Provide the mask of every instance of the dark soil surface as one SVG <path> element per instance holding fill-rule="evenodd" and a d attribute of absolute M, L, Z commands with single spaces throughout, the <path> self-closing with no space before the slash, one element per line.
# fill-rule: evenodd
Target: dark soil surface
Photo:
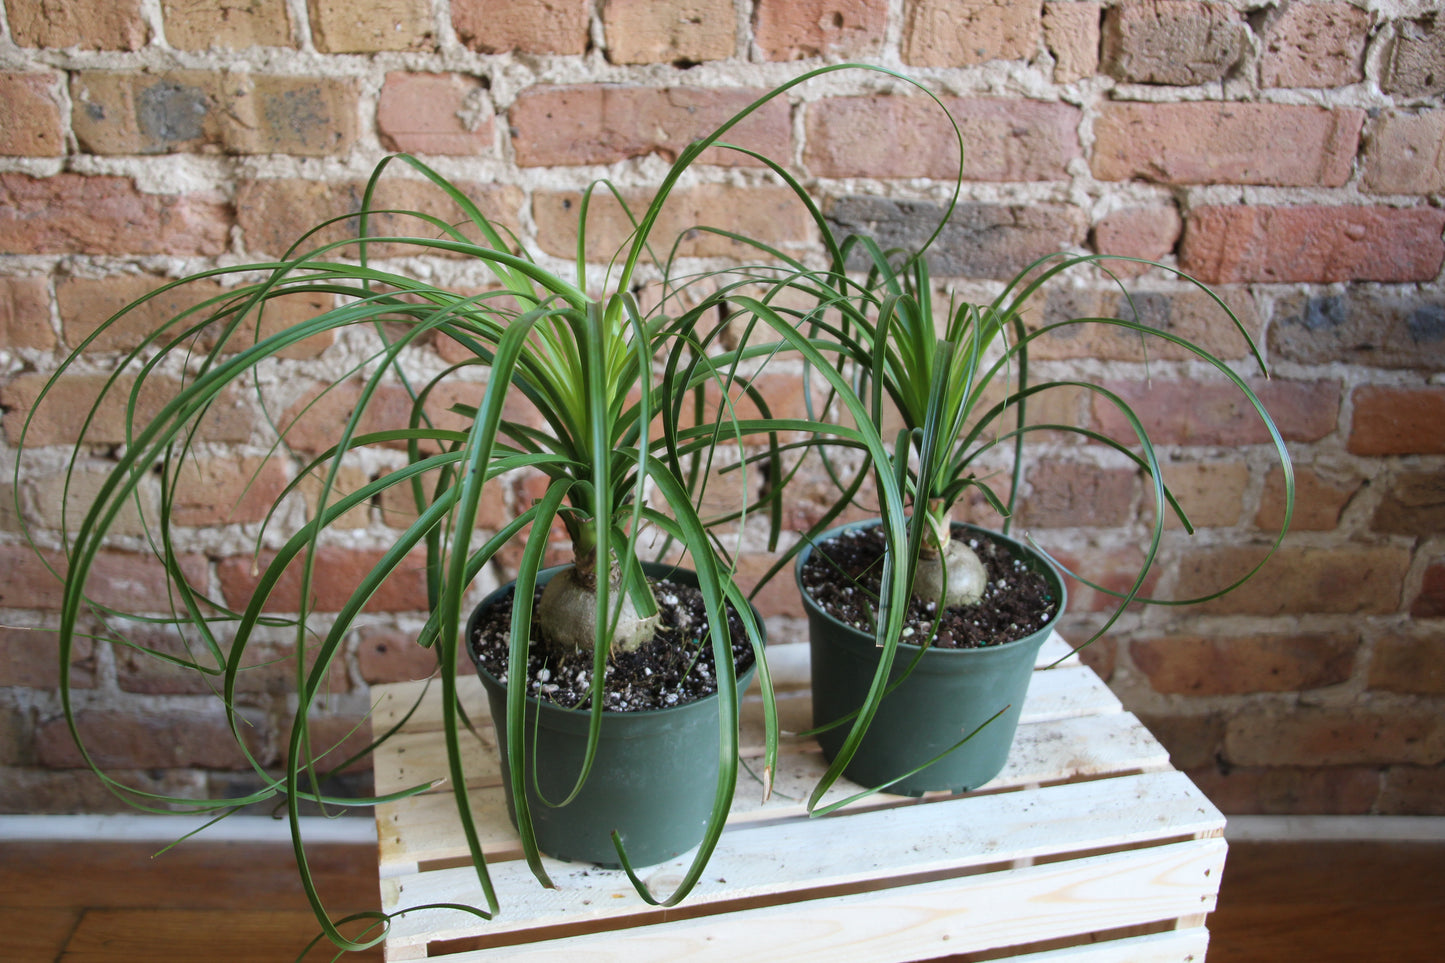
<path fill-rule="evenodd" d="M 714 694 L 717 690 L 714 655 L 707 634 L 707 617 L 701 593 L 697 589 L 665 579 L 651 580 L 662 621 L 655 638 L 633 653 L 613 652 L 606 671 L 606 710 L 624 712 L 675 707 Z M 566 708 L 584 708 L 589 699 L 593 666 L 591 652 L 573 651 L 560 658 L 548 653 L 546 659 L 534 636 L 528 657 L 529 695 Z M 484 613 L 477 632 L 469 641 L 486 669 L 505 684 L 514 594 L 510 593 Z M 740 675 L 753 665 L 754 657 L 739 618 L 729 606 L 729 627 L 735 670 Z"/>
<path fill-rule="evenodd" d="M 997 645 L 1023 638 L 1044 627 L 1056 617 L 1058 604 L 1045 578 L 1014 557 L 1005 546 L 967 529 L 956 529 L 953 537 L 966 539 L 983 562 L 989 578 L 984 597 L 977 606 L 948 608 L 937 621 L 937 634 L 931 645 L 942 648 L 969 648 Z M 881 527 L 873 526 L 849 530 L 816 546 L 803 570 L 803 584 L 814 601 L 835 618 L 871 634 L 876 619 L 885 541 Z M 934 627 L 936 605 L 915 599 L 910 602 L 903 642 L 922 644 Z"/>

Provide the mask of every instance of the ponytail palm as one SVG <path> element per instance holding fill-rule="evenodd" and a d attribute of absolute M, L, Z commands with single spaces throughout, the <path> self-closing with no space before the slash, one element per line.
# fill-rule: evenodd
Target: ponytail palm
<path fill-rule="evenodd" d="M 587 212 L 597 184 L 582 195 L 574 269 L 555 272 L 528 255 L 455 184 L 410 155 L 387 158 L 371 176 L 358 213 L 320 223 L 279 260 L 220 267 L 168 283 L 110 318 L 62 364 L 32 409 L 52 404 L 60 379 L 94 364 L 88 351 L 140 313 L 193 292 L 194 306 L 173 315 L 121 358 L 82 424 L 66 477 L 67 493 L 97 445 L 104 412 L 123 408 L 125 441 L 83 518 L 63 523 L 64 588 L 59 617 L 62 710 L 86 762 L 114 792 L 144 810 L 225 815 L 254 803 L 279 799 L 287 810 L 303 884 L 328 937 L 343 949 L 372 945 L 382 937 L 348 938 L 330 921 L 311 877 L 302 838 L 301 805 L 370 805 L 432 788 L 420 785 L 383 798 L 339 798 L 323 789 L 326 776 L 364 757 L 319 741 L 309 721 L 367 604 L 424 556 L 428 617 L 416 640 L 436 656 L 450 781 L 484 898 L 472 911 L 487 917 L 499 909 L 466 790 L 456 669 L 468 592 L 486 567 L 515 540 L 515 599 L 532 599 L 555 528 L 569 544 L 570 567 L 548 583 L 538 606 L 512 605 L 508 678 L 524 680 L 530 638 L 554 647 L 592 650 L 589 750 L 575 783 L 591 779 L 609 656 L 650 637 L 658 609 L 641 566 L 649 545 L 678 546 L 698 579 L 716 668 L 720 750 L 712 812 L 701 847 L 674 892 L 655 896 L 633 875 L 645 899 L 672 905 L 694 887 L 721 833 L 736 782 L 738 704 L 727 609 L 733 609 L 757 661 L 766 717 L 765 786 L 775 765 L 777 729 L 760 626 L 738 585 L 718 523 L 742 527 L 751 513 L 765 508 L 776 540 L 781 486 L 719 519 L 700 512 L 701 488 L 718 460 L 782 480 L 778 432 L 827 433 L 881 461 L 887 455 L 861 401 L 848 397 L 848 383 L 789 316 L 742 294 L 759 276 L 746 270 L 674 282 L 672 261 L 652 257 L 652 228 L 679 179 L 701 153 L 767 100 L 827 68 L 778 88 L 681 153 L 644 211 L 627 212 L 636 229 L 601 278 L 588 277 Z M 94 626 L 96 637 L 201 676 L 216 695 L 258 789 L 228 798 L 198 801 L 142 792 L 107 773 L 83 740 L 68 675 L 71 650 Z M 239 602 L 214 591 L 182 547 L 205 537 L 182 531 L 175 520 L 187 468 L 208 452 L 208 425 L 247 397 L 275 432 L 246 443 L 290 462 L 293 476 L 254 531 L 253 589 Z M 294 701 L 283 769 L 272 769 L 253 753 L 238 695 L 258 648 L 280 634 L 294 639 Z M 774 418 L 750 378 L 780 354 L 798 355 L 825 372 L 860 424 L 847 429 L 809 420 Z M 415 509 L 335 607 L 318 612 L 313 600 L 328 547 L 352 540 L 348 519 L 374 502 L 395 506 L 399 494 Z M 166 603 L 101 604 L 94 584 L 101 553 L 119 542 L 154 555 L 165 575 Z M 525 686 L 507 691 L 507 753 L 521 839 L 533 872 L 545 883 L 523 785 L 534 764 L 523 725 Z M 327 388 L 297 414 L 288 393 L 297 345 L 317 336 L 339 340 L 348 349 L 322 365 Z M 445 196 L 453 216 L 383 209 L 374 202 L 380 182 L 403 168 Z M 407 257 L 438 257 L 490 279 L 479 294 L 440 286 L 404 270 Z M 519 471 L 539 478 L 535 499 L 505 521 L 482 524 L 482 508 Z M 264 333 L 280 299 L 300 295 L 336 305 L 273 333 Z M 328 428 L 323 450 L 295 441 L 299 426 L 338 406 L 346 410 Z M 127 635 L 127 625 L 179 636 L 180 651 Z M 421 349 L 440 338 L 459 348 L 463 358 L 442 364 Z M 746 314 L 745 335 L 722 348 L 720 320 Z M 139 505 L 143 533 L 125 536 L 117 522 Z M 658 276 L 656 306 L 645 309 L 636 291 Z M 314 480 L 311 502 L 300 521 L 292 498 Z M 745 394 L 760 415 L 741 419 L 729 402 Z M 345 223 L 359 223 L 359 238 L 323 241 Z M 408 399 L 406 418 L 388 420 L 398 391 Z M 465 403 L 436 403 L 469 386 L 477 392 Z M 367 467 L 369 481 L 343 484 L 357 463 Z M 901 512 L 897 487 L 885 481 L 884 498 Z M 355 386 L 355 406 L 329 404 Z M 724 398 L 714 418 L 703 417 L 710 397 Z M 141 402 L 164 390 L 167 399 L 152 411 Z M 144 502 L 159 478 L 158 512 Z M 902 605 L 884 621 L 900 630 Z M 768 343 L 750 343 L 751 332 L 768 332 Z M 389 232 L 372 230 L 384 214 Z"/>

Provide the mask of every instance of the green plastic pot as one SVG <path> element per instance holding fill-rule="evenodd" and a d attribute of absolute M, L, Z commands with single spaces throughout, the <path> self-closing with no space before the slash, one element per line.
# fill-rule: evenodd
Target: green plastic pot
<path fill-rule="evenodd" d="M 552 805 L 568 797 L 580 772 L 586 751 L 589 712 L 561 707 L 528 696 L 525 711 L 527 757 L 537 771 L 527 773 L 526 791 L 539 850 L 547 856 L 615 868 L 621 866 L 610 834 L 617 829 L 633 866 L 656 865 L 691 850 L 702 841 L 711 812 L 718 778 L 720 723 L 717 695 L 679 706 L 640 712 L 604 712 L 593 770 L 577 796 L 565 806 Z M 472 613 L 467 629 L 468 648 L 486 691 L 500 747 L 507 740 L 506 687 L 479 662 L 469 643 L 482 612 L 512 591 L 510 582 L 485 598 Z M 663 564 L 643 563 L 648 574 L 695 586 L 694 573 Z M 505 751 L 500 754 L 509 813 L 516 826 L 516 810 Z M 739 697 L 745 691 L 756 669 L 755 664 L 737 680 Z M 562 566 L 540 571 L 537 582 L 544 585 Z"/>
<path fill-rule="evenodd" d="M 844 775 L 864 787 L 882 786 L 938 757 L 997 713 L 1001 714 L 965 743 L 937 761 L 885 788 L 887 792 L 913 796 L 932 791 L 967 791 L 981 787 L 1000 773 L 1007 760 L 1039 648 L 1064 610 L 1066 598 L 1061 575 L 1045 558 L 1017 541 L 975 526 L 955 525 L 955 533 L 982 537 L 1000 544 L 1046 578 L 1058 603 L 1054 617 L 1041 631 L 1004 645 L 967 649 L 929 648 L 904 682 L 885 696 Z M 797 559 L 795 573 L 809 621 L 814 727 L 822 727 L 849 716 L 862 706 L 880 662 L 881 652 L 872 635 L 847 625 L 821 609 L 802 586 L 802 570 L 811 554 L 810 546 Z M 837 756 L 852 723 L 843 722 L 821 732 L 817 738 L 829 762 Z M 900 642 L 890 673 L 890 683 L 900 678 L 921 647 Z M 820 537 L 820 542 L 850 529 L 879 523 L 866 521 L 838 527 Z"/>

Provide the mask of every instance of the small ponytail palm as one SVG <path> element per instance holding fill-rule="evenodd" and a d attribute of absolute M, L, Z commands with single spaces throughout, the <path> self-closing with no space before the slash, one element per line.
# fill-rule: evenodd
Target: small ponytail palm
<path fill-rule="evenodd" d="M 987 578 L 973 549 L 951 536 L 953 508 L 969 493 L 977 493 L 1002 517 L 1004 534 L 1010 528 L 1022 472 L 1025 439 L 1037 432 L 1069 432 L 1126 456 L 1147 476 L 1154 505 L 1152 533 L 1129 589 L 1119 593 L 1074 576 L 1118 601 L 1108 618 L 1080 648 L 1104 634 L 1132 602 L 1188 606 L 1222 596 L 1251 578 L 1280 544 L 1293 511 L 1294 483 L 1291 461 L 1280 432 L 1256 393 L 1229 365 L 1196 343 L 1133 318 L 1075 317 L 1028 329 L 1022 319 L 1035 293 L 1067 271 L 1092 267 L 1108 271 L 1109 256 L 1060 254 L 1038 260 L 1017 274 L 991 302 L 975 304 L 949 299 L 946 316 L 935 316 L 934 289 L 924 257 L 931 239 L 917 251 L 884 250 L 870 237 L 852 234 L 839 242 L 816 207 L 813 215 L 832 257 L 827 271 L 812 271 L 794 261 L 790 288 L 810 292 L 816 308 L 798 312 L 799 325 L 850 386 L 845 393 L 832 388 L 818 406 L 823 412 L 850 398 L 866 404 L 865 420 L 879 426 L 893 417 L 902 425 L 886 457 L 869 459 L 850 479 L 828 453 L 839 441 L 820 435 L 816 446 L 841 492 L 835 502 L 773 571 L 822 534 L 849 505 L 870 471 L 881 489 L 891 481 L 904 499 L 906 514 L 879 499 L 887 549 L 884 568 L 920 602 L 943 608 L 978 604 Z M 1103 325 L 1136 334 L 1146 345 L 1155 338 L 1208 365 L 1234 386 L 1264 424 L 1285 479 L 1285 519 L 1267 557 L 1231 584 L 1201 599 L 1150 600 L 1139 595 L 1161 548 L 1166 513 L 1173 512 L 1191 535 L 1194 529 L 1164 482 L 1159 458 L 1141 418 L 1120 395 L 1086 378 L 1033 381 L 1029 366 L 1030 348 L 1041 338 L 1085 325 Z M 851 761 L 886 690 L 899 639 L 896 624 L 883 618 L 898 599 L 881 598 L 876 632 L 881 654 L 873 686 L 851 722 L 850 733 L 811 797 L 814 807 Z M 1083 389 L 1115 408 L 1133 431 L 1130 444 L 1079 424 L 1030 423 L 1027 405 L 1045 392 Z M 1250 357 L 1263 368 L 1263 361 L 1240 321 L 1219 297 L 1200 283 L 1167 266 L 1156 265 L 1203 290 L 1249 345 Z M 1002 447 L 1012 464 L 1002 498 L 984 478 L 993 471 L 984 458 Z M 914 639 L 927 649 L 932 633 Z"/>

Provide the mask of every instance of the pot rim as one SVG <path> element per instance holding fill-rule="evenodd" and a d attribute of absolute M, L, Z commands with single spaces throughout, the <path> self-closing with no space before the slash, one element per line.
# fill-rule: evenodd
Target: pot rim
<path fill-rule="evenodd" d="M 510 580 L 489 593 L 474 608 L 466 623 L 464 642 L 469 658 L 485 686 L 494 686 L 504 692 L 508 687 L 488 670 L 478 657 L 470 641 L 474 623 L 481 611 L 498 600 L 505 593 L 514 590 L 516 580 Z M 705 706 L 719 698 L 719 692 L 715 691 L 708 695 L 674 706 L 617 712 L 603 707 L 602 718 L 626 724 L 625 720 L 655 720 L 673 713 L 679 713 Z M 527 693 L 524 697 L 529 710 L 561 714 L 570 717 L 590 717 L 592 710 L 560 706 Z M 642 562 L 643 569 L 650 575 L 680 573 L 695 577 L 693 571 L 672 563 Z M 740 698 L 750 685 L 758 667 L 758 656 L 755 651 L 753 662 L 745 671 L 734 673 Z M 542 584 L 559 572 L 572 566 L 566 564 L 545 568 L 538 572 L 538 585 Z M 755 606 L 752 607 L 760 627 L 763 621 Z"/>
<path fill-rule="evenodd" d="M 998 532 L 967 522 L 951 522 L 954 529 L 962 528 L 1004 545 L 1036 562 L 1050 576 L 1059 594 L 1057 611 L 1047 624 L 1036 632 L 1003 644 L 962 648 L 928 646 L 926 652 L 939 658 L 966 658 L 974 654 L 1004 651 L 1016 647 L 1035 644 L 1035 637 L 1054 631 L 1058 621 L 1064 614 L 1067 601 L 1067 592 L 1062 573 L 1048 558 L 1018 540 Z M 881 519 L 873 518 L 841 524 L 825 531 L 800 551 L 794 563 L 795 582 L 808 614 L 820 617 L 837 629 L 873 641 L 872 635 L 838 619 L 820 606 L 807 590 L 802 581 L 802 570 L 816 545 L 847 531 L 881 525 Z M 899 639 L 899 651 L 914 653 L 925 651 L 925 647 Z"/>

